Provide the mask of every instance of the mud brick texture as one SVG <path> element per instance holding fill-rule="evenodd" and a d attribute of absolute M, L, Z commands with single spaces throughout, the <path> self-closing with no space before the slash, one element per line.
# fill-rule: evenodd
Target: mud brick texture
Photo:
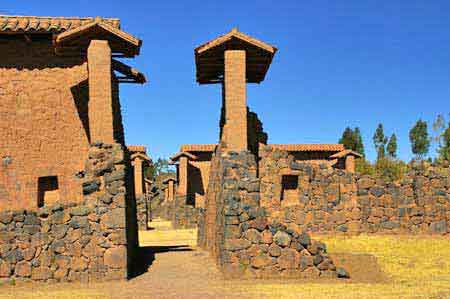
<path fill-rule="evenodd" d="M 83 170 L 84 163 L 91 143 L 90 126 L 103 122 L 101 118 L 89 120 L 93 107 L 89 108 L 89 90 L 107 88 L 110 92 L 112 102 L 109 106 L 109 112 L 112 111 L 114 135 L 116 142 L 123 144 L 123 131 L 118 93 L 118 81 L 112 72 L 109 77 L 110 81 L 97 86 L 89 86 L 89 78 L 88 63 L 86 55 L 70 56 L 56 56 L 51 35 L 42 35 L 31 42 L 27 42 L 23 35 L 12 35 L 1 40 L 0 47 L 1 58 L 0 69 L 0 210 L 37 209 L 38 181 L 40 177 L 58 176 L 60 200 L 78 203 L 83 202 L 83 192 L 80 180 L 76 174 Z M 97 111 L 97 115 L 103 115 L 105 111 Z"/>
<path fill-rule="evenodd" d="M 279 277 L 325 277 L 329 278 L 338 277 L 338 273 L 348 275 L 344 269 L 337 270 L 333 262 L 327 253 L 325 244 L 311 239 L 307 233 L 270 217 L 270 211 L 260 205 L 260 180 L 256 177 L 257 171 L 256 157 L 248 151 L 223 153 L 219 150 L 213 158 L 212 165 L 212 172 L 206 200 L 206 208 L 200 212 L 199 227 L 199 245 L 211 251 L 226 277 L 249 277 L 256 278 Z"/>
<path fill-rule="evenodd" d="M 450 231 L 450 167 L 441 165 L 437 166 L 426 163 L 416 164 L 400 181 L 390 182 L 365 175 L 361 176 L 330 167 L 325 164 L 321 165 L 314 165 L 296 162 L 287 152 L 267 147 L 263 147 L 259 164 L 259 171 L 261 182 L 261 205 L 270 211 L 271 218 L 299 229 L 319 233 L 337 233 L 356 234 L 360 233 L 397 234 L 435 234 L 448 235 Z M 297 182 L 297 189 L 294 197 L 283 199 L 282 176 L 286 174 L 295 175 Z"/>
<path fill-rule="evenodd" d="M 224 121 L 221 140 L 226 145 L 228 149 L 238 151 L 247 149 L 247 116 L 246 93 L 246 51 L 242 50 L 228 50 L 224 52 L 224 76 L 223 87 Z"/>
<path fill-rule="evenodd" d="M 36 210 L 28 210 L 22 209 L 0 212 L 0 279 L 9 279 L 53 282 L 60 281 L 89 281 L 123 279 L 132 275 L 133 267 L 131 262 L 137 250 L 137 226 L 135 218 L 136 212 L 133 198 L 129 198 L 129 193 L 133 194 L 134 190 L 130 190 L 126 182 L 129 178 L 129 161 L 122 145 L 97 143 L 89 149 L 82 186 L 83 203 L 65 202 L 51 206 L 45 206 Z"/>

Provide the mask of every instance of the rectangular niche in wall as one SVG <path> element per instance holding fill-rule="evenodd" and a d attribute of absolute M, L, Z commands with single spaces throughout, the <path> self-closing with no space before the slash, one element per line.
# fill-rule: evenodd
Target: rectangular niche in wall
<path fill-rule="evenodd" d="M 45 177 L 38 177 L 38 207 L 43 207 L 45 204 L 50 206 L 58 202 L 60 194 L 59 193 L 58 176 L 47 176 Z"/>
<path fill-rule="evenodd" d="M 281 206 L 284 207 L 296 205 L 300 204 L 299 203 L 299 199 L 298 180 L 298 176 L 296 175 L 283 175 L 282 178 L 281 200 Z"/>

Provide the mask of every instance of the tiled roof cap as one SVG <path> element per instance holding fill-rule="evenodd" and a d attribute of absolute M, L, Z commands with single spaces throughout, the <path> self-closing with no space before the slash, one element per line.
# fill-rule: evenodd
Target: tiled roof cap
<path fill-rule="evenodd" d="M 142 145 L 128 145 L 127 148 L 129 151 L 134 152 L 146 152 L 146 147 Z"/>
<path fill-rule="evenodd" d="M 331 158 L 342 158 L 348 156 L 354 156 L 360 158 L 364 157 L 359 153 L 355 151 L 349 149 L 338 152 L 330 157 Z"/>
<path fill-rule="evenodd" d="M 169 177 L 165 179 L 161 182 L 164 184 L 167 184 L 171 181 L 176 182 L 176 179 L 172 177 Z"/>
<path fill-rule="evenodd" d="M 175 154 L 175 155 L 170 158 L 171 162 L 173 163 L 177 161 L 182 157 L 186 157 L 190 160 L 197 160 L 197 157 L 194 155 L 188 152 L 186 152 L 182 151 L 184 152 L 179 152 Z"/>
<path fill-rule="evenodd" d="M 180 151 L 181 152 L 214 152 L 216 147 L 217 147 L 217 144 L 185 144 L 181 146 Z"/>
<path fill-rule="evenodd" d="M 341 144 L 269 144 L 270 147 L 282 150 L 291 151 L 335 151 L 337 152 L 345 150 L 344 146 Z M 185 144 L 181 146 L 180 152 L 213 152 L 217 145 L 215 144 Z"/>
<path fill-rule="evenodd" d="M 310 151 L 337 151 L 337 152 L 345 150 L 344 146 L 341 144 L 270 144 L 269 146 L 273 148 L 292 152 L 299 151 L 297 152 Z"/>
<path fill-rule="evenodd" d="M 259 83 L 263 81 L 277 49 L 273 46 L 262 41 L 240 32 L 235 27 L 231 31 L 203 44 L 195 49 L 196 73 L 196 79 L 199 84 L 213 84 L 222 82 L 225 70 L 224 65 L 224 52 L 228 50 L 246 50 L 246 77 L 247 83 Z"/>
<path fill-rule="evenodd" d="M 85 18 L 75 17 L 52 17 L 30 16 L 16 16 L 0 15 L 0 33 L 55 33 L 55 34 L 74 29 L 87 24 L 100 21 L 109 25 L 120 30 L 120 20 L 116 18 L 84 17 Z"/>

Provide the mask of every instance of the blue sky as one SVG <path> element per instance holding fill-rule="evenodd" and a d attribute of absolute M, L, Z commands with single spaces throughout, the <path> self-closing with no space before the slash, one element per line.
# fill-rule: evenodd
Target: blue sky
<path fill-rule="evenodd" d="M 372 160 L 375 155 L 371 138 L 378 123 L 383 122 L 387 134 L 396 133 L 399 140 L 399 156 L 404 159 L 411 159 L 408 131 L 419 117 L 431 123 L 438 113 L 450 113 L 450 1 L 440 0 L 427 1 L 403 0 L 383 1 L 371 0 L 321 1 L 269 0 L 189 1 L 121 1 L 117 0 L 77 1 L 2 1 L 0 13 L 51 16 L 91 16 L 116 17 L 121 19 L 122 29 L 142 39 L 143 45 L 140 57 L 128 62 L 147 74 L 149 82 L 145 86 L 124 84 L 120 88 L 127 144 L 145 144 L 153 157 L 168 156 L 176 152 L 182 143 L 216 143 L 218 138 L 218 124 L 221 102 L 220 85 L 200 86 L 196 81 L 193 48 L 237 26 L 241 31 L 278 47 L 278 51 L 263 83 L 248 86 L 248 102 L 251 109 L 259 114 L 271 143 L 332 143 L 337 141 L 346 126 L 360 126 L 368 156 Z"/>

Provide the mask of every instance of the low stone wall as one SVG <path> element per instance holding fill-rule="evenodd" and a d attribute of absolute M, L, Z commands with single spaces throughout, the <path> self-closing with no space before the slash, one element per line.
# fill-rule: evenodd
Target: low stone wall
<path fill-rule="evenodd" d="M 172 224 L 175 229 L 192 228 L 196 228 L 197 226 L 199 211 L 199 209 L 192 206 L 186 203 L 188 198 L 185 196 L 176 196 L 174 200 L 170 206 L 171 206 L 170 220 L 172 221 Z"/>
<path fill-rule="evenodd" d="M 138 227 L 139 230 L 144 230 L 144 231 L 148 229 L 148 219 L 149 221 L 148 214 L 148 206 L 147 199 L 145 195 L 143 195 L 136 198 L 137 219 Z"/>
<path fill-rule="evenodd" d="M 83 183 L 84 203 L 76 204 L 46 206 L 35 210 L 1 211 L 0 216 L 0 279 L 49 281 L 90 281 L 128 278 L 132 270 L 132 261 L 137 251 L 137 230 L 135 218 L 136 212 L 133 202 L 128 196 L 126 181 L 129 173 L 126 154 L 120 144 L 108 145 L 97 143 L 91 147 L 85 169 Z"/>
<path fill-rule="evenodd" d="M 171 221 L 172 225 L 174 229 L 179 229 L 196 228 L 197 226 L 200 210 L 199 208 L 196 208 L 191 205 L 187 204 L 187 196 L 176 196 L 173 201 L 169 201 L 165 200 L 156 204 L 152 205 L 152 209 L 151 213 L 153 218 L 160 218 Z"/>
<path fill-rule="evenodd" d="M 323 165 L 313 165 L 295 162 L 286 152 L 266 148 L 260 163 L 261 189 L 261 197 L 262 205 L 271 211 L 271 218 L 285 224 L 294 226 L 301 230 L 305 230 L 318 233 L 353 233 L 410 234 L 450 234 L 450 169 L 445 167 L 417 166 L 406 175 L 402 180 L 395 182 L 388 182 L 368 176 L 361 176 L 334 169 Z M 298 175 L 297 199 L 288 203 L 282 203 L 282 175 Z"/>
<path fill-rule="evenodd" d="M 326 252 L 326 246 L 322 243 L 311 239 L 307 233 L 301 231 L 297 228 L 279 222 L 271 218 L 270 211 L 260 205 L 260 180 L 256 177 L 257 167 L 254 155 L 248 152 L 237 153 L 231 153 L 224 155 L 215 155 L 212 162 L 214 166 L 208 189 L 206 204 L 206 210 L 202 211 L 199 223 L 199 245 L 211 251 L 215 257 L 226 277 L 253 277 L 257 278 L 276 277 L 349 277 L 344 269 L 337 269 Z"/>

